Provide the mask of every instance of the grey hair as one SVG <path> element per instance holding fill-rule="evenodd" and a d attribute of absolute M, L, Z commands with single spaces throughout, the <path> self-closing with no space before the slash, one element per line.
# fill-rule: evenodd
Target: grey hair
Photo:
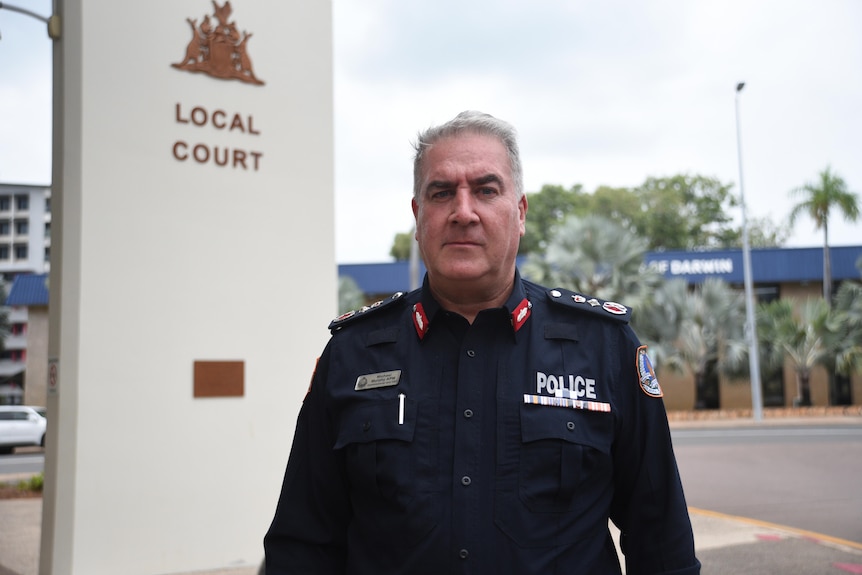
<path fill-rule="evenodd" d="M 512 179 L 519 198 L 524 195 L 523 174 L 518 145 L 516 131 L 512 125 L 488 114 L 476 111 L 463 111 L 451 120 L 441 125 L 432 127 L 418 134 L 417 140 L 413 145 L 415 150 L 414 163 L 414 200 L 419 198 L 422 165 L 426 151 L 439 140 L 468 133 L 490 136 L 499 140 L 506 148 L 509 159 Z"/>

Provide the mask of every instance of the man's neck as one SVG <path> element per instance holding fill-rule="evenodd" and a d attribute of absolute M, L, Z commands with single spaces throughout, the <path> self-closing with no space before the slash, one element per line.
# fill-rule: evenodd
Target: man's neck
<path fill-rule="evenodd" d="M 481 289 L 473 286 L 461 284 L 446 284 L 440 285 L 429 277 L 429 286 L 432 294 L 442 308 L 448 311 L 457 313 L 466 318 L 471 325 L 478 314 L 484 310 L 503 306 L 511 294 L 514 287 L 514 274 L 508 283 L 494 285 L 487 289 Z"/>

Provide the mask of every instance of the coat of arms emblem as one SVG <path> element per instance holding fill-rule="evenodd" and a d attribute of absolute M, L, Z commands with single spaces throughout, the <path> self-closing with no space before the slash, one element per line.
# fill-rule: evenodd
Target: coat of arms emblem
<path fill-rule="evenodd" d="M 234 79 L 261 86 L 265 83 L 255 76 L 247 49 L 247 43 L 252 34 L 245 31 L 240 32 L 235 23 L 230 20 L 232 9 L 229 0 L 220 6 L 213 0 L 214 12 L 212 16 L 218 23 L 212 23 L 210 15 L 205 15 L 200 25 L 196 19 L 186 18 L 192 30 L 192 38 L 188 44 L 185 56 L 182 61 L 172 64 L 174 68 L 191 72 L 201 72 L 220 79 Z"/>

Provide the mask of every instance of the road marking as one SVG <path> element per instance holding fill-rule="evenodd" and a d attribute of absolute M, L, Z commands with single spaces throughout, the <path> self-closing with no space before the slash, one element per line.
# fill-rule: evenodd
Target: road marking
<path fill-rule="evenodd" d="M 682 438 L 726 438 L 749 437 L 801 437 L 862 436 L 862 428 L 832 428 L 804 429 L 788 429 L 716 429 L 712 430 L 702 429 L 672 429 L 672 435 Z"/>
<path fill-rule="evenodd" d="M 862 543 L 855 542 L 819 533 L 746 517 L 732 515 L 693 507 L 688 508 L 690 514 L 694 514 L 721 519 L 731 520 L 769 529 L 788 532 L 819 542 L 825 542 L 837 545 L 849 547 L 858 550 L 862 550 Z"/>

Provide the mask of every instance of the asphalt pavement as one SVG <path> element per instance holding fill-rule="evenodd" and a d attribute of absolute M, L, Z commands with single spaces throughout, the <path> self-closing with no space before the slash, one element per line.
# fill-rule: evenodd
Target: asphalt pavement
<path fill-rule="evenodd" d="M 697 554 L 703 566 L 702 573 L 706 575 L 823 575 L 862 574 L 862 542 L 848 541 L 825 535 L 743 517 L 724 514 L 702 509 L 690 508 Z M 38 498 L 0 500 L 0 575 L 38 575 L 42 500 Z M 193 575 L 257 575 L 258 565 L 244 567 L 205 571 L 196 571 Z M 698 422 L 671 423 L 673 427 L 732 426 L 733 422 Z M 823 423 L 822 419 L 805 418 L 799 421 L 782 420 L 782 424 L 796 424 L 801 425 Z M 842 423 L 862 424 L 862 417 L 841 418 Z M 0 481 L 18 481 L 20 477 L 0 475 Z M 736 424 L 750 424 L 750 421 L 737 420 Z M 828 418 L 832 424 L 837 418 Z"/>

